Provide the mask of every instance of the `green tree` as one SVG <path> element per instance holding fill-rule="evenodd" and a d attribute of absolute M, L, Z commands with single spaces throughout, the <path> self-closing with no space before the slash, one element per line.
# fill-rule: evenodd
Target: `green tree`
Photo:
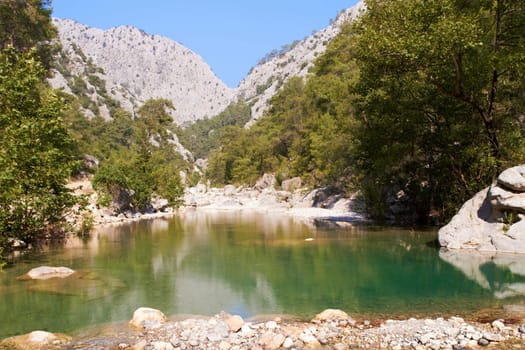
<path fill-rule="evenodd" d="M 36 47 L 38 55 L 46 67 L 49 67 L 54 49 L 50 41 L 56 37 L 57 31 L 52 23 L 51 16 L 51 0 L 2 0 L 0 3 L 0 49 L 5 49 L 9 46 L 13 47 L 18 51 L 26 52 Z"/>
<path fill-rule="evenodd" d="M 515 101 L 522 97 L 525 69 L 525 4 L 520 0 L 484 0 L 474 1 L 452 0 L 368 0 L 366 12 L 345 32 L 354 42 L 350 49 L 360 69 L 360 76 L 355 92 L 359 95 L 357 116 L 359 123 L 356 135 L 358 166 L 371 205 L 375 203 L 378 215 L 382 214 L 381 205 L 392 190 L 403 190 L 408 197 L 417 219 L 426 221 L 430 212 L 447 217 L 475 191 L 488 184 L 501 166 L 523 159 L 523 126 L 520 120 L 523 110 Z"/>
<path fill-rule="evenodd" d="M 124 115 L 117 116 L 110 124 L 111 129 L 107 129 L 107 124 L 103 128 L 110 132 L 103 138 L 121 146 L 110 153 L 109 157 L 102 162 L 100 167 L 93 179 L 94 187 L 104 196 L 109 196 L 111 200 L 119 205 L 118 211 L 132 210 L 144 212 L 150 210 L 152 197 L 156 194 L 168 200 L 170 205 L 178 205 L 183 192 L 179 171 L 185 168 L 185 162 L 174 148 L 173 139 L 173 121 L 167 110 L 173 108 L 171 101 L 164 99 L 147 100 L 138 112 L 138 118 L 129 125 L 129 119 Z M 129 138 L 122 137 L 129 134 Z"/>
<path fill-rule="evenodd" d="M 64 185 L 76 165 L 75 146 L 60 117 L 62 102 L 44 80 L 46 72 L 33 51 L 28 53 L 17 53 L 11 46 L 0 53 L 0 189 L 0 240 L 4 241 L 8 238 L 18 238 L 32 242 L 47 233 L 55 232 L 60 229 L 70 208 L 76 203 L 76 199 Z"/>

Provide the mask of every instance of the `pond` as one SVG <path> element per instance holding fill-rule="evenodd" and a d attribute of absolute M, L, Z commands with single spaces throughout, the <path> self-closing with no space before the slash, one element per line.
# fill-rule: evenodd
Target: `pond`
<path fill-rule="evenodd" d="M 139 306 L 155 307 L 168 315 L 183 314 L 214 315 L 222 311 L 247 317 L 268 314 L 294 315 L 306 319 L 327 308 L 343 309 L 352 315 L 375 318 L 394 318 L 414 316 L 459 315 L 465 317 L 482 309 L 500 310 L 506 305 L 523 305 L 525 301 L 525 256 L 507 256 L 499 257 L 441 252 L 432 244 L 436 237 L 436 230 L 421 231 L 363 226 L 339 225 L 327 222 L 307 223 L 290 217 L 237 212 L 187 213 L 170 219 L 160 219 L 100 228 L 87 240 L 72 238 L 63 244 L 26 254 L 0 274 L 0 338 L 29 332 L 36 329 L 68 333 L 96 324 L 127 321 Z M 70 267 L 80 272 L 68 278 L 33 281 L 16 279 L 32 268 L 43 265 Z"/>

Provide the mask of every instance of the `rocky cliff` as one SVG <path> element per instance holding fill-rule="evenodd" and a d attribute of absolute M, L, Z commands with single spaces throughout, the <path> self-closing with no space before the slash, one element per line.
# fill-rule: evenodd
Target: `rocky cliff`
<path fill-rule="evenodd" d="M 326 28 L 316 32 L 310 36 L 293 44 L 290 49 L 266 61 L 263 60 L 260 64 L 253 68 L 246 78 L 241 81 L 237 91 L 238 96 L 245 99 L 249 103 L 253 104 L 252 109 L 252 116 L 254 120 L 259 118 L 269 106 L 269 101 L 274 94 L 278 91 L 289 78 L 297 76 L 305 78 L 313 64 L 315 59 L 325 51 L 328 43 L 340 32 L 341 25 L 356 18 L 365 8 L 364 2 L 360 1 L 359 3 L 352 7 L 341 12 L 335 21 Z"/>
<path fill-rule="evenodd" d="M 167 98 L 173 101 L 176 109 L 173 115 L 176 122 L 180 124 L 207 116 L 211 117 L 222 111 L 235 97 L 235 91 L 227 87 L 213 72 L 200 56 L 173 40 L 157 35 L 150 35 L 134 27 L 124 26 L 113 28 L 106 31 L 88 27 L 71 20 L 54 19 L 63 48 L 62 56 L 68 58 L 65 69 L 75 75 L 83 73 L 88 66 L 98 67 L 91 73 L 96 75 L 106 83 L 106 89 L 112 98 L 116 99 L 125 108 L 131 111 L 147 99 L 154 98 Z M 52 81 L 54 87 L 63 87 L 68 93 L 72 88 L 72 80 L 65 76 L 64 71 L 58 71 Z"/>

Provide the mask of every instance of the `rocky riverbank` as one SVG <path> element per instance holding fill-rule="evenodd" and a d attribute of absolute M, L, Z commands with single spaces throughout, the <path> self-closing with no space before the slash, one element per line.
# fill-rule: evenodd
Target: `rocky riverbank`
<path fill-rule="evenodd" d="M 160 311 L 147 308 L 139 308 L 135 312 L 129 324 L 121 326 L 118 330 L 106 330 L 100 334 L 75 338 L 64 335 L 38 331 L 25 335 L 6 339 L 0 342 L 0 349 L 119 349 L 142 350 L 173 350 L 208 349 L 230 350 L 253 349 L 267 350 L 286 349 L 409 349 L 413 350 L 434 349 L 475 349 L 487 346 L 494 349 L 525 349 L 525 325 L 522 320 L 496 320 L 485 324 L 468 322 L 458 317 L 430 319 L 385 320 L 374 322 L 363 320 L 356 320 L 340 310 L 325 310 L 308 322 L 302 322 L 275 317 L 250 321 L 244 320 L 239 316 L 222 313 L 212 317 L 196 317 L 175 321 L 168 320 Z"/>
<path fill-rule="evenodd" d="M 87 217 L 93 226 L 120 223 L 171 216 L 193 210 L 236 211 L 249 211 L 262 213 L 286 215 L 307 220 L 314 220 L 318 219 L 336 222 L 361 222 L 366 221 L 363 205 L 355 198 L 345 198 L 331 187 L 311 190 L 301 187 L 301 180 L 297 178 L 284 181 L 280 189 L 276 189 L 276 179 L 271 175 L 265 175 L 252 187 L 241 186 L 237 187 L 230 185 L 220 188 L 209 187 L 202 184 L 186 189 L 179 209 L 170 207 L 167 201 L 161 198 L 153 198 L 151 211 L 147 213 L 125 211 L 119 210 L 119 203 L 114 203 L 108 207 L 98 205 L 98 194 L 94 191 L 89 176 L 72 182 L 68 186 L 77 195 L 86 197 L 88 204 L 86 210 L 83 214 L 71 217 L 71 224 L 78 228 Z"/>

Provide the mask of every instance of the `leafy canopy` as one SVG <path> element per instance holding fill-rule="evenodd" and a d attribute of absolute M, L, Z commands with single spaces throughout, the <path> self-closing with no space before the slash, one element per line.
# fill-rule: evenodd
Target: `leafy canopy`
<path fill-rule="evenodd" d="M 354 90 L 358 96 L 356 117 L 359 126 L 354 134 L 359 143 L 356 149 L 357 165 L 370 203 L 374 202 L 379 216 L 383 211 L 381 205 L 394 190 L 403 190 L 417 219 L 425 222 L 429 213 L 450 215 L 457 205 L 488 184 L 501 166 L 523 160 L 523 126 L 521 121 L 523 110 L 515 101 L 523 98 L 525 63 L 525 3 L 520 0 L 481 0 L 475 1 L 453 0 L 368 0 L 366 12 L 345 33 L 353 38 L 351 49 L 360 71 L 360 79 Z"/>
<path fill-rule="evenodd" d="M 65 186 L 66 180 L 76 165 L 75 156 L 75 145 L 68 133 L 60 117 L 63 102 L 44 81 L 46 71 L 39 62 L 34 51 L 27 53 L 17 53 L 14 48 L 9 47 L 0 53 L 0 189 L 0 240 L 17 237 L 31 242 L 47 233 L 52 232 L 64 222 L 65 216 L 76 200 Z"/>

